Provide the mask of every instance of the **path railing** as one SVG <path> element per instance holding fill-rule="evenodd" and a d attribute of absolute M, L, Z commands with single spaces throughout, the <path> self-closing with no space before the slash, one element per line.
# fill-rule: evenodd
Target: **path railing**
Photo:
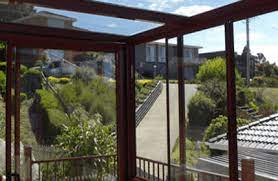
<path fill-rule="evenodd" d="M 138 126 L 150 109 L 160 94 L 161 94 L 163 87 L 162 83 L 163 82 L 159 81 L 156 86 L 149 95 L 144 101 L 136 110 L 136 126 Z"/>

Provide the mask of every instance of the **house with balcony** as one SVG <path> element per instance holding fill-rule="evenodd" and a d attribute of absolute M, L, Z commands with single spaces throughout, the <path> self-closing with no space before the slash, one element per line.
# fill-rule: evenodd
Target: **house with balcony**
<path fill-rule="evenodd" d="M 136 71 L 141 75 L 145 77 L 155 77 L 159 75 L 165 77 L 166 71 L 166 53 L 165 55 L 166 48 L 164 43 L 154 42 L 150 42 L 152 43 L 147 43 L 136 46 L 135 63 L 136 61 Z M 196 74 L 197 74 L 199 65 L 203 62 L 199 55 L 199 49 L 203 47 L 198 46 L 184 45 L 184 80 L 190 80 L 194 79 Z M 176 60 L 177 44 L 169 44 L 169 79 L 177 79 L 177 58 Z"/>

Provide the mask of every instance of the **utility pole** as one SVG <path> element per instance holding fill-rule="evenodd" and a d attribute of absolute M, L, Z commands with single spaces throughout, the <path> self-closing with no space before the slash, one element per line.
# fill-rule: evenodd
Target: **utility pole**
<path fill-rule="evenodd" d="M 250 30 L 249 23 L 249 19 L 246 19 L 246 27 L 247 47 L 246 63 L 246 85 L 249 86 L 250 84 L 250 52 L 251 54 L 250 49 Z"/>

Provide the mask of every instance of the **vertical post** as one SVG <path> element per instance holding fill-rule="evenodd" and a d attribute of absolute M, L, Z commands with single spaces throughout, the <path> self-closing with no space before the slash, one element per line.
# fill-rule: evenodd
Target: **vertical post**
<path fill-rule="evenodd" d="M 6 140 L 6 171 L 7 181 L 10 181 L 11 179 L 11 175 L 12 171 L 11 166 L 12 162 L 11 157 L 11 127 L 12 107 L 12 91 L 11 93 L 12 85 L 12 70 L 13 52 L 14 48 L 12 44 L 10 43 L 8 43 L 7 50 L 7 68 L 6 73 L 7 71 L 6 77 L 7 75 L 6 88 L 6 134 L 5 138 Z"/>
<path fill-rule="evenodd" d="M 128 109 L 127 113 L 128 137 L 127 135 L 128 141 L 128 180 L 129 180 L 133 179 L 136 175 L 136 129 L 135 108 L 135 46 L 131 44 L 128 44 L 127 47 L 127 82 L 126 80 L 127 86 L 127 103 Z"/>
<path fill-rule="evenodd" d="M 237 131 L 236 110 L 236 95 L 235 74 L 234 49 L 234 34 L 233 23 L 229 22 L 225 24 L 225 33 L 226 55 L 226 59 L 227 63 L 226 67 L 227 85 L 227 100 L 228 122 L 228 130 L 229 152 L 229 170 L 230 180 L 233 181 L 237 181 L 238 179 L 238 160 L 237 139 Z"/>
<path fill-rule="evenodd" d="M 166 38 L 165 47 L 166 66 L 166 105 L 167 123 L 167 152 L 168 174 L 168 178 L 171 179 L 171 157 L 170 134 L 170 110 L 169 103 L 170 105 L 169 96 L 169 49 L 168 38 Z"/>
<path fill-rule="evenodd" d="M 24 149 L 25 165 L 25 177 L 26 181 L 32 181 L 32 148 L 28 146 L 25 146 Z"/>
<path fill-rule="evenodd" d="M 14 133 L 15 141 L 14 146 L 15 164 L 15 172 L 18 176 L 20 173 L 20 57 L 18 49 L 16 51 L 15 74 L 15 106 L 14 125 Z"/>
<path fill-rule="evenodd" d="M 246 64 L 246 85 L 249 86 L 250 84 L 250 33 L 249 22 L 249 18 L 247 18 L 246 21 L 246 31 L 247 43 L 246 47 L 247 46 Z"/>
<path fill-rule="evenodd" d="M 242 167 L 242 181 L 255 181 L 255 164 L 253 159 L 246 158 L 248 159 L 242 159 L 241 163 Z"/>
<path fill-rule="evenodd" d="M 179 109 L 179 142 L 180 156 L 180 160 L 181 172 L 184 176 L 186 174 L 185 172 L 186 164 L 185 145 L 185 98 L 184 79 L 184 66 L 183 68 L 184 55 L 183 46 L 184 48 L 183 40 L 183 36 L 179 36 L 181 37 L 177 37 L 177 62 L 178 68 L 177 66 L 178 72 L 178 81 Z M 185 180 L 185 177 L 183 176 L 179 179 L 181 180 Z"/>
<path fill-rule="evenodd" d="M 127 123 L 126 112 L 127 108 L 126 103 L 126 90 L 125 86 L 126 78 L 125 74 L 126 69 L 125 58 L 125 50 L 123 49 L 121 50 L 116 52 L 115 57 L 116 61 L 116 91 L 117 113 L 117 144 L 118 160 L 117 158 L 118 166 L 118 175 L 119 181 L 123 181 L 127 180 L 127 168 L 128 170 L 127 161 L 127 143 L 126 139 L 127 131 L 127 126 L 126 121 Z"/>

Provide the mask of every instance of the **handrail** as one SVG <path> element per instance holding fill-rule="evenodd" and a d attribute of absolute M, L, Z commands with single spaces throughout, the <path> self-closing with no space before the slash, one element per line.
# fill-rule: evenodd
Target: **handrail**
<path fill-rule="evenodd" d="M 98 159 L 105 158 L 116 157 L 116 155 L 102 155 L 100 156 L 84 156 L 76 157 L 60 158 L 56 159 L 40 160 L 32 161 L 32 164 L 45 163 L 55 162 L 70 161 L 82 160 L 93 159 Z"/>

